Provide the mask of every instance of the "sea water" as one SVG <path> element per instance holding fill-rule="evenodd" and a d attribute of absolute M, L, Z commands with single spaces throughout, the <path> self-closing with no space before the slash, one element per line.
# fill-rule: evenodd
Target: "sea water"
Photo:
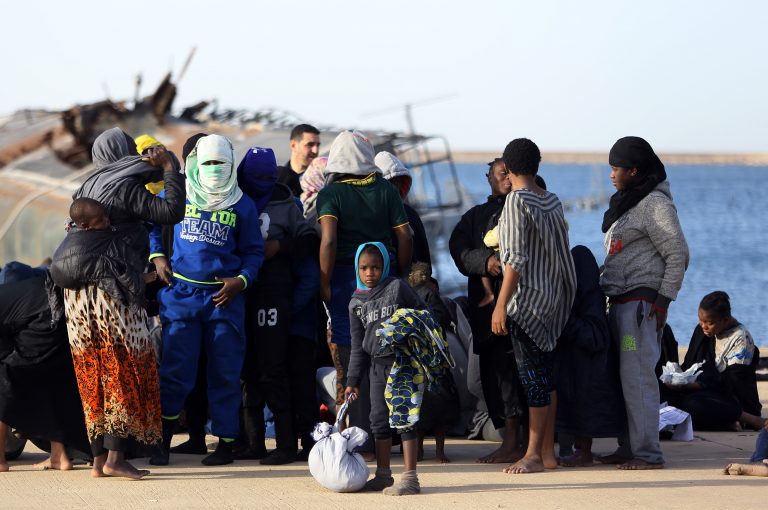
<path fill-rule="evenodd" d="M 726 291 L 730 297 L 733 315 L 748 328 L 758 346 L 764 347 L 763 355 L 768 354 L 768 231 L 766 224 L 768 208 L 768 167 L 704 165 L 700 166 L 668 165 L 667 172 L 673 198 L 690 252 L 690 261 L 679 296 L 670 306 L 668 321 L 680 345 L 687 345 L 697 321 L 698 304 L 704 295 L 715 290 Z M 610 168 L 606 165 L 542 164 L 540 174 L 547 182 L 548 190 L 557 194 L 564 203 L 569 204 L 583 198 L 607 197 L 615 191 L 609 180 Z M 605 256 L 601 224 L 607 202 L 602 202 L 594 209 L 572 208 L 566 211 L 571 246 L 586 245 L 593 253 L 600 265 Z M 460 164 L 456 168 L 459 180 L 477 203 L 484 202 L 490 190 L 485 175 L 487 165 Z M 458 272 L 445 250 L 437 250 L 433 257 L 441 281 L 467 281 Z M 445 167 L 439 174 L 446 176 Z"/>

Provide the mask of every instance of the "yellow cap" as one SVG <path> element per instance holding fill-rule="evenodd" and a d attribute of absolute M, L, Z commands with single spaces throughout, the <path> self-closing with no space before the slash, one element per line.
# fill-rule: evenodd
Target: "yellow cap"
<path fill-rule="evenodd" d="M 143 134 L 135 138 L 136 148 L 138 153 L 142 155 L 143 151 L 151 147 L 164 147 L 164 145 L 157 140 L 151 136 L 147 134 Z"/>

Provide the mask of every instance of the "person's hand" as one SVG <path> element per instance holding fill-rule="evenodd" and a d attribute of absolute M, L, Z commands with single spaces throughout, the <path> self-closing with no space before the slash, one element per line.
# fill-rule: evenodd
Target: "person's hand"
<path fill-rule="evenodd" d="M 507 325 L 507 315 L 505 307 L 502 305 L 497 304 L 494 309 L 492 316 L 491 323 L 491 329 L 492 333 L 498 336 L 502 336 L 508 334 Z"/>
<path fill-rule="evenodd" d="M 224 283 L 223 287 L 212 297 L 216 307 L 226 307 L 245 286 L 245 282 L 239 277 L 228 277 L 222 278 L 216 277 L 215 280 Z"/>
<path fill-rule="evenodd" d="M 489 275 L 494 276 L 498 276 L 501 272 L 501 265 L 499 259 L 493 254 L 489 256 L 486 262 L 486 271 Z"/>
<path fill-rule="evenodd" d="M 145 284 L 148 284 L 153 282 L 157 280 L 158 276 L 156 271 L 153 271 L 149 272 L 143 273 L 143 280 Z"/>
<path fill-rule="evenodd" d="M 266 240 L 264 249 L 265 253 L 265 261 L 270 259 L 277 254 L 280 248 L 280 240 Z"/>
<path fill-rule="evenodd" d="M 649 320 L 654 318 L 655 315 L 657 323 L 656 328 L 657 332 L 658 331 L 664 328 L 667 320 L 668 311 L 657 307 L 655 305 L 651 305 L 651 310 L 648 316 Z"/>
<path fill-rule="evenodd" d="M 157 168 L 162 169 L 167 172 L 175 170 L 172 159 L 170 155 L 166 149 L 162 147 L 154 147 L 147 150 L 147 154 L 142 159 L 151 165 Z"/>
<path fill-rule="evenodd" d="M 356 400 L 359 396 L 359 387 L 357 387 L 347 386 L 345 390 L 345 400 L 349 400 L 352 401 Z"/>
<path fill-rule="evenodd" d="M 168 260 L 165 256 L 162 256 L 151 259 L 155 266 L 157 277 L 162 281 L 168 286 L 171 286 L 171 282 L 172 272 L 170 264 Z"/>
<path fill-rule="evenodd" d="M 321 299 L 322 299 L 324 303 L 329 303 L 331 300 L 331 289 L 330 284 L 327 284 L 321 283 Z"/>

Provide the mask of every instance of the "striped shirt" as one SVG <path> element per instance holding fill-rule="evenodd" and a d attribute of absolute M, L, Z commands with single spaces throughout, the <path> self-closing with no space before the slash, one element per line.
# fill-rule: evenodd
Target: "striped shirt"
<path fill-rule="evenodd" d="M 569 248 L 568 233 L 561 203 L 555 194 L 547 192 L 543 197 L 525 189 L 512 191 L 508 196 L 499 220 L 499 240 L 500 258 L 503 269 L 507 263 L 520 274 L 518 287 L 507 305 L 507 315 L 530 336 L 540 349 L 546 352 L 552 351 L 569 317 L 576 290 L 575 266 Z"/>

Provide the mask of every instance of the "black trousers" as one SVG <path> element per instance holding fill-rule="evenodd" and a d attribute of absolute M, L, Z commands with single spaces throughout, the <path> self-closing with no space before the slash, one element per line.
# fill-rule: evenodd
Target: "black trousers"
<path fill-rule="evenodd" d="M 296 438 L 293 426 L 294 421 L 291 409 L 291 396 L 288 358 L 290 321 L 292 306 L 292 299 L 290 295 L 279 295 L 253 292 L 246 304 L 246 327 L 247 333 L 246 356 L 241 377 L 243 385 L 243 406 L 260 409 L 266 404 L 274 414 L 277 449 L 296 452 Z M 246 431 L 247 436 L 254 431 Z"/>
<path fill-rule="evenodd" d="M 489 343 L 480 355 L 480 370 L 483 393 L 491 420 L 497 429 L 504 426 L 504 421 L 509 418 L 518 418 L 525 415 L 527 408 L 523 391 L 518 372 L 515 354 L 510 336 L 501 336 L 491 335 L 488 341 Z"/>
<path fill-rule="evenodd" d="M 302 448 L 310 448 L 314 443 L 311 437 L 311 433 L 315 425 L 319 420 L 319 406 L 317 395 L 315 377 L 316 370 L 315 363 L 317 348 L 317 342 L 312 338 L 306 338 L 298 336 L 290 336 L 288 343 L 288 356 L 287 361 L 289 376 L 291 405 L 294 422 L 293 428 L 301 442 Z"/>

